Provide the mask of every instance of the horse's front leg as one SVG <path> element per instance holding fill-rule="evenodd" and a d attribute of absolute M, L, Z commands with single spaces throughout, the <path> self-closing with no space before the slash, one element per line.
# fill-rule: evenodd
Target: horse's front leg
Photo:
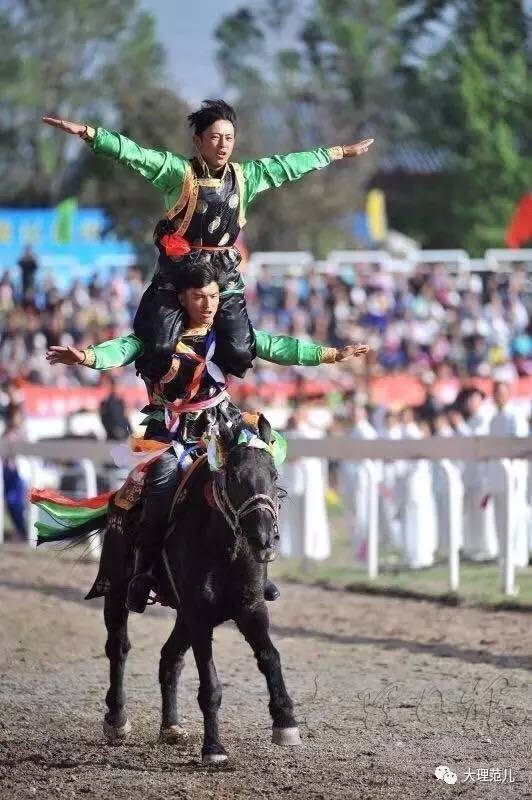
<path fill-rule="evenodd" d="M 109 742 L 117 742 L 125 739 L 131 730 L 131 726 L 127 718 L 127 698 L 124 684 L 127 656 L 131 646 L 128 636 L 127 626 L 128 614 L 125 604 L 127 586 L 123 585 L 120 589 L 111 590 L 105 597 L 104 616 L 107 632 L 105 651 L 110 663 L 110 683 L 106 698 L 106 703 L 108 710 L 104 717 L 103 728 L 104 734 Z"/>
<path fill-rule="evenodd" d="M 262 602 L 253 608 L 243 608 L 235 620 L 239 629 L 253 650 L 259 669 L 265 676 L 270 697 L 269 708 L 273 722 L 272 733 L 272 742 L 279 745 L 288 746 L 300 745 L 301 741 L 296 721 L 293 712 L 293 704 L 284 684 L 279 651 L 274 647 L 269 635 L 269 619 L 266 604 Z"/>
<path fill-rule="evenodd" d="M 169 638 L 162 648 L 159 669 L 159 679 L 162 701 L 162 714 L 160 736 L 160 741 L 169 744 L 176 744 L 184 741 L 188 736 L 187 732 L 182 726 L 178 716 L 177 707 L 177 689 L 180 676 L 184 666 L 185 654 L 190 646 L 190 642 L 184 625 L 179 617 Z"/>
<path fill-rule="evenodd" d="M 222 699 L 222 688 L 216 672 L 212 654 L 212 627 L 195 622 L 196 627 L 192 636 L 192 646 L 199 676 L 198 702 L 204 718 L 204 740 L 202 750 L 202 757 L 203 763 L 210 764 L 219 763 L 227 760 L 227 754 L 220 741 L 218 726 L 218 712 Z"/>

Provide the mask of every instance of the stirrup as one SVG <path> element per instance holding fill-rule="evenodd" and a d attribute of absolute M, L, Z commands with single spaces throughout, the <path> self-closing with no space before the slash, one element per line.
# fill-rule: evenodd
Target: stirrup
<path fill-rule="evenodd" d="M 128 586 L 126 600 L 126 606 L 128 610 L 137 613 L 143 613 L 147 605 L 153 604 L 153 600 L 150 604 L 150 596 L 152 592 L 156 587 L 156 583 L 152 575 L 147 573 L 140 573 L 132 577 Z"/>
<path fill-rule="evenodd" d="M 270 580 L 266 579 L 264 583 L 264 599 L 269 602 L 272 602 L 279 598 L 280 592 L 276 585 Z"/>

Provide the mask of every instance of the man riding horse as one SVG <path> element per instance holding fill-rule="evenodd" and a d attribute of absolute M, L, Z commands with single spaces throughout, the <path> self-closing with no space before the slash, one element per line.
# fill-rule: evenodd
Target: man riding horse
<path fill-rule="evenodd" d="M 144 451 L 148 462 L 142 489 L 143 504 L 136 547 L 134 573 L 128 591 L 127 604 L 129 609 L 141 613 L 145 609 L 150 591 L 154 588 L 153 567 L 159 555 L 174 494 L 183 471 L 204 448 L 202 444 L 221 420 L 230 425 L 241 420 L 241 411 L 232 403 L 227 390 L 227 377 L 230 371 L 224 361 L 224 350 L 220 351 L 213 324 L 224 289 L 217 268 L 209 261 L 182 268 L 179 295 L 179 301 L 185 312 L 185 326 L 167 370 L 157 382 L 143 375 L 150 401 L 144 410 L 147 414 L 145 440 L 135 440 L 137 450 Z M 310 366 L 344 360 L 367 353 L 367 345 L 351 345 L 341 349 L 329 348 L 281 335 L 275 336 L 262 331 L 253 331 L 257 357 L 279 364 Z M 128 364 L 142 356 L 144 343 L 134 334 L 89 347 L 82 352 L 72 347 L 52 347 L 46 356 L 51 363 L 80 364 L 100 370 L 104 370 Z M 268 580 L 265 585 L 265 599 L 276 599 L 279 590 Z"/>

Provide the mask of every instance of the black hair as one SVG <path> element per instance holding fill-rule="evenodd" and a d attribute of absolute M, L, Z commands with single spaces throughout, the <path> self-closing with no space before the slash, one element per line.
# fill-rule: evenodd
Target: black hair
<path fill-rule="evenodd" d="M 233 108 L 223 100 L 219 99 L 207 99 L 202 102 L 200 109 L 190 114 L 187 118 L 190 126 L 194 129 L 194 133 L 199 136 L 208 128 L 218 120 L 225 120 L 231 122 L 236 132 L 237 124 L 236 114 Z"/>
<path fill-rule="evenodd" d="M 221 271 L 207 259 L 179 267 L 179 274 L 176 281 L 177 288 L 179 293 L 184 292 L 190 289 L 198 289 L 203 288 L 212 282 L 216 282 L 222 291 L 225 284 Z"/>

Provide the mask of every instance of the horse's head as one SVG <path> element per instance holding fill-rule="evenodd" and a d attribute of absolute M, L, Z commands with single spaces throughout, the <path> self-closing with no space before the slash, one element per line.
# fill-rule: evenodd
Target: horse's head
<path fill-rule="evenodd" d="M 260 562 L 269 562 L 276 558 L 279 540 L 277 472 L 269 446 L 271 441 L 272 431 L 271 426 L 264 416 L 260 415 L 258 421 L 258 433 L 251 432 L 244 425 L 231 429 L 222 421 L 219 427 L 219 433 L 224 454 L 223 487 L 220 499 L 225 506 L 224 515 L 236 534 L 242 534 L 247 540 L 254 558 Z"/>

